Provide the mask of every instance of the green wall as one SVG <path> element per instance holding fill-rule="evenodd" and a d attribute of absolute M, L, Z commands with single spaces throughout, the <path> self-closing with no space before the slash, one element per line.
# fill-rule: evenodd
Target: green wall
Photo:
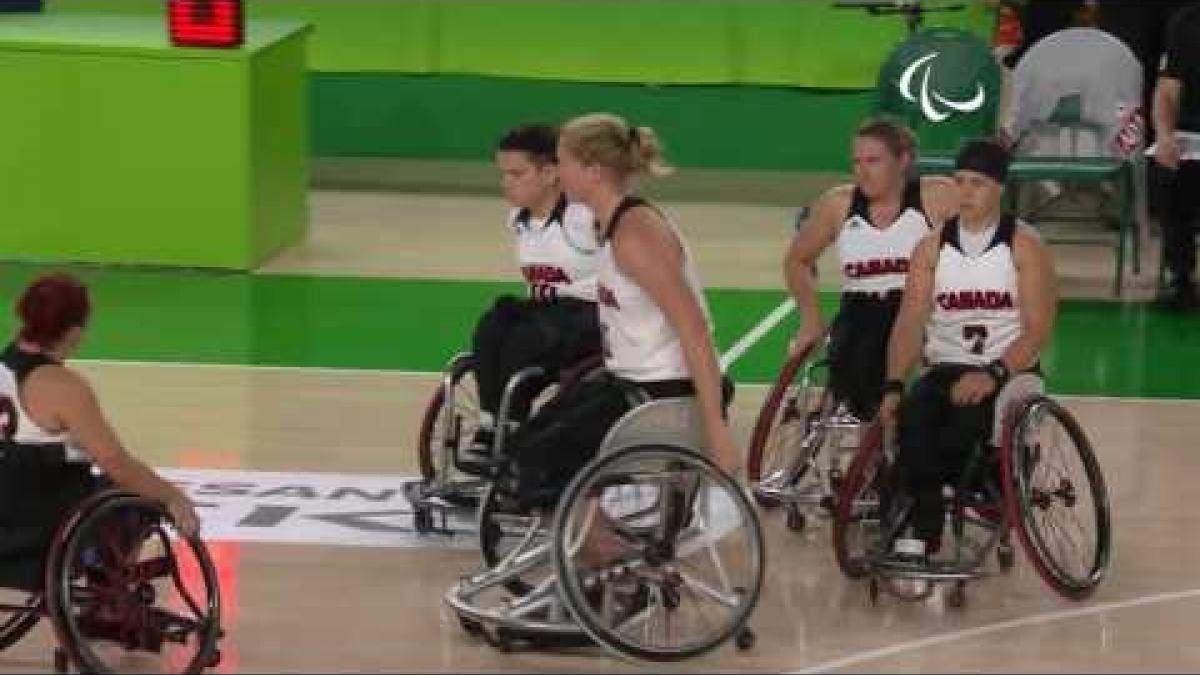
<path fill-rule="evenodd" d="M 602 109 L 625 115 L 639 124 L 654 126 L 665 139 L 669 159 L 682 166 L 839 171 L 847 169 L 847 140 L 851 130 L 868 110 L 874 98 L 873 92 L 830 92 L 779 87 L 657 86 L 577 83 L 469 76 L 426 77 L 382 74 L 312 74 L 313 152 L 318 155 L 394 156 L 467 159 L 486 157 L 505 128 L 532 120 L 557 121 L 581 112 Z"/>
<path fill-rule="evenodd" d="M 410 158 L 486 160 L 503 129 L 532 120 L 558 121 L 581 112 L 607 109 L 660 129 L 674 162 L 686 167 L 842 172 L 846 167 L 846 142 L 851 130 L 872 106 L 876 71 L 887 52 L 905 36 L 900 17 L 872 18 L 860 10 L 837 10 L 818 0 L 249 0 L 249 16 L 292 17 L 314 24 L 309 44 L 310 146 L 317 156 L 392 156 Z M 47 0 L 49 12 L 162 12 L 164 0 Z M 976 1 L 963 13 L 929 15 L 929 25 L 952 25 L 987 34 L 992 14 Z"/>
<path fill-rule="evenodd" d="M 311 69 L 322 72 L 385 72 L 419 74 L 450 73 L 596 82 L 641 82 L 685 84 L 749 84 L 848 89 L 872 88 L 879 63 L 906 32 L 900 17 L 871 18 L 862 10 L 837 10 L 823 0 L 247 0 L 249 17 L 299 19 L 315 26 L 310 58 Z M 49 12 L 163 12 L 164 0 L 48 0 Z M 966 12 L 930 14 L 927 24 L 959 27 L 988 36 L 994 13 L 975 1 Z"/>

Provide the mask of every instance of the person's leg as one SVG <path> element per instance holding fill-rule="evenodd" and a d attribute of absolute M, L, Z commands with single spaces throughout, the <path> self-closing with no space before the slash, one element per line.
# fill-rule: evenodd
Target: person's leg
<path fill-rule="evenodd" d="M 609 429 L 630 408 L 626 398 L 609 377 L 605 376 L 596 380 L 577 383 L 543 406 L 515 433 L 508 452 L 516 480 L 516 491 L 523 501 L 541 506 L 552 506 L 568 482 L 596 453 Z"/>
<path fill-rule="evenodd" d="M 485 425 L 489 427 L 499 405 L 506 379 L 501 371 L 501 352 L 508 339 L 508 334 L 514 325 L 523 316 L 522 301 L 512 296 L 502 296 L 496 300 L 492 307 L 480 317 L 472 336 L 472 350 L 475 360 L 475 375 L 479 393 L 481 411 L 486 414 Z"/>
<path fill-rule="evenodd" d="M 543 374 L 529 381 L 525 385 L 514 391 L 507 417 L 511 427 L 516 427 L 528 418 L 532 403 L 540 391 L 553 381 L 562 365 L 561 356 L 563 337 L 560 331 L 560 313 L 554 305 L 540 304 L 530 304 L 521 319 L 513 324 L 499 353 L 498 371 L 503 378 L 502 390 L 515 375 L 524 368 L 535 366 L 543 369 Z"/>
<path fill-rule="evenodd" d="M 1165 299 L 1168 305 L 1176 309 L 1186 309 L 1196 305 L 1194 278 L 1196 261 L 1195 240 L 1196 220 L 1200 212 L 1200 162 L 1182 162 L 1178 170 L 1170 171 L 1161 168 L 1165 183 L 1162 193 L 1162 218 L 1163 254 L 1168 273 L 1168 286 L 1170 295 Z"/>
<path fill-rule="evenodd" d="M 943 516 L 941 489 L 945 479 L 942 455 L 943 429 L 951 408 L 949 390 L 965 368 L 956 366 L 939 366 L 930 370 L 917 381 L 900 406 L 897 432 L 898 452 L 898 467 L 903 477 L 899 483 L 906 489 L 912 505 L 907 524 L 912 530 L 911 534 L 900 533 L 902 539 L 918 539 L 926 542 L 926 550 L 933 540 L 923 535 L 940 530 Z"/>
<path fill-rule="evenodd" d="M 827 353 L 829 366 L 828 385 L 835 401 L 850 403 L 856 389 L 855 360 L 857 345 L 856 319 L 858 314 L 858 305 L 844 302 L 830 325 Z"/>

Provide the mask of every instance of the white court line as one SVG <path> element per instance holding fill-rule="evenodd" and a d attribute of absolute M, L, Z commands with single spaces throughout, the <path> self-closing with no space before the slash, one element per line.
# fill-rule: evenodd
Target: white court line
<path fill-rule="evenodd" d="M 1200 596 L 1200 588 L 1164 593 L 1121 601 L 1100 604 L 1088 607 L 1044 613 L 905 642 L 865 651 L 826 661 L 798 670 L 790 671 L 791 675 L 826 672 L 860 664 L 887 657 L 1021 627 L 1045 624 L 1134 607 L 1183 600 Z"/>
<path fill-rule="evenodd" d="M 720 366 L 723 373 L 767 333 L 773 329 L 795 308 L 795 302 L 793 298 L 789 297 L 778 306 L 757 325 L 738 340 L 720 359 Z"/>

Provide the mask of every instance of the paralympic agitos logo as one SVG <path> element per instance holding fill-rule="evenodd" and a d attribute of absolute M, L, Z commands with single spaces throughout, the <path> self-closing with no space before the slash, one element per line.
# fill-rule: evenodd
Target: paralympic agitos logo
<path fill-rule="evenodd" d="M 931 72 L 940 52 L 931 52 L 913 61 L 904 71 L 897 85 L 903 97 L 910 102 L 919 103 L 923 115 L 929 120 L 935 123 L 942 122 L 955 113 L 971 113 L 981 108 L 985 100 L 985 92 L 982 84 L 976 82 L 976 92 L 972 98 L 965 100 L 955 100 L 947 97 L 934 90 L 931 84 Z M 914 82 L 918 82 L 916 91 L 914 91 Z"/>

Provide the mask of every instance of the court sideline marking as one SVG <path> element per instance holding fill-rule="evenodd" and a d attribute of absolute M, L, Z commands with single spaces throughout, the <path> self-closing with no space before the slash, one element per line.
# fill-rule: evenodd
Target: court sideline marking
<path fill-rule="evenodd" d="M 887 657 L 991 634 L 1015 628 L 1046 624 L 1134 607 L 1184 600 L 1200 596 L 1200 588 L 1169 592 L 1100 604 L 1088 607 L 1047 612 L 914 640 L 905 641 L 883 647 L 855 653 L 818 663 L 799 670 L 790 671 L 790 675 L 826 672 L 853 666 Z"/>

